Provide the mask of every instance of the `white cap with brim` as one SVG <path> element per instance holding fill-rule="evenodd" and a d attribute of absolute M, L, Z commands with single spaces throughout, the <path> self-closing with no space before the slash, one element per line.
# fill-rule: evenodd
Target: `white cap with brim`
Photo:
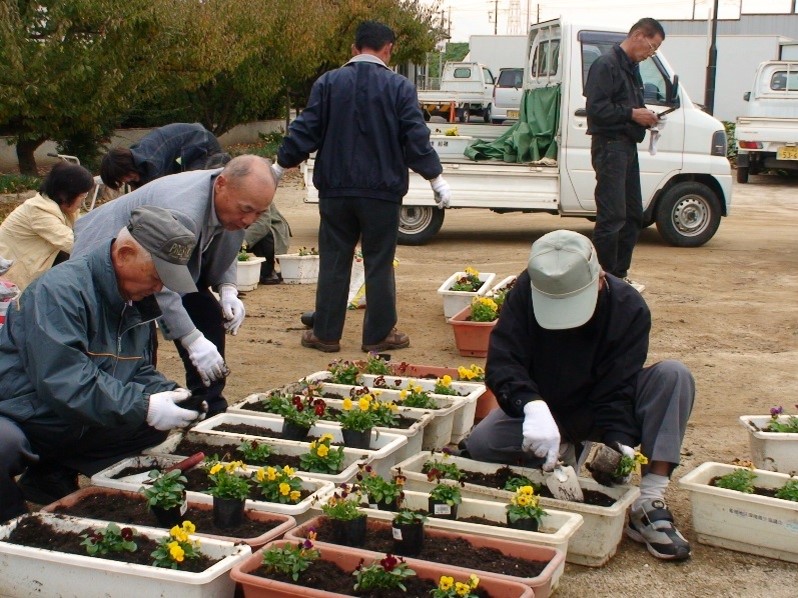
<path fill-rule="evenodd" d="M 193 232 L 180 223 L 173 213 L 167 209 L 155 206 L 142 206 L 132 211 L 128 229 L 133 237 L 151 256 L 159 277 L 166 288 L 181 294 L 197 292 L 196 286 L 187 265 L 197 241 Z"/>
<path fill-rule="evenodd" d="M 594 247 L 587 237 L 575 232 L 566 230 L 559 230 L 544 235 L 533 244 L 527 270 L 530 277 L 532 302 L 536 320 L 542 328 L 556 330 L 573 328 L 581 326 L 590 320 L 595 310 L 598 295 L 600 268 Z"/>

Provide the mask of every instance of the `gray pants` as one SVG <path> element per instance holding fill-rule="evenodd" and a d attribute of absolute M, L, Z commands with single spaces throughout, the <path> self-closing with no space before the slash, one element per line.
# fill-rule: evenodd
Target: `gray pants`
<path fill-rule="evenodd" d="M 641 439 L 641 452 L 652 461 L 663 461 L 677 466 L 679 462 L 681 446 L 694 401 L 695 391 L 694 379 L 688 369 L 681 362 L 669 360 L 642 369 L 636 378 L 635 415 L 639 427 L 635 434 Z M 499 409 L 495 409 L 475 427 L 466 441 L 466 447 L 472 459 L 481 461 L 512 464 L 522 464 L 534 467 L 542 465 L 542 460 L 522 450 L 522 428 L 523 418 L 512 418 Z M 584 440 L 601 440 L 590 438 Z"/>

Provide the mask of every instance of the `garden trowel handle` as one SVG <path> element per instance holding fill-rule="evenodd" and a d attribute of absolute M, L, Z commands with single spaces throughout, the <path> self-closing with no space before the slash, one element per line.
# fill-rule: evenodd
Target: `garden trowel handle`
<path fill-rule="evenodd" d="M 166 468 L 164 471 L 168 472 L 176 469 L 180 469 L 183 473 L 188 470 L 197 465 L 203 461 L 205 457 L 204 453 L 200 451 L 173 465 Z"/>

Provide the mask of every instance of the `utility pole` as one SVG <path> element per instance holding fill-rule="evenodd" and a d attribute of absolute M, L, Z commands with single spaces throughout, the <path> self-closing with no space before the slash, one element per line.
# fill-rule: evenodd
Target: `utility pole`
<path fill-rule="evenodd" d="M 494 26 L 494 35 L 497 35 L 498 31 L 498 0 L 494 0 L 493 20 Z"/>
<path fill-rule="evenodd" d="M 710 42 L 706 75 L 704 104 L 708 113 L 712 115 L 714 111 L 715 84 L 717 65 L 717 48 L 716 44 L 717 30 L 717 16 L 719 0 L 714 0 L 714 6 L 711 18 L 711 25 Z"/>

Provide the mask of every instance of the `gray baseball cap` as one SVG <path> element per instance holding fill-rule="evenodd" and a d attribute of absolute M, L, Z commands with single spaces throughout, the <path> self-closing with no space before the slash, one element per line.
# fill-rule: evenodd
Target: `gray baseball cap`
<path fill-rule="evenodd" d="M 598 295 L 600 267 L 595 250 L 589 239 L 578 233 L 566 230 L 558 230 L 544 235 L 533 243 L 527 269 L 530 278 L 532 301 L 535 317 L 541 327 L 554 330 L 579 327 L 589 321 L 595 310 Z"/>
<path fill-rule="evenodd" d="M 172 212 L 164 208 L 153 206 L 140 206 L 133 211 L 127 228 L 135 240 L 150 253 L 159 276 L 165 287 L 182 294 L 197 292 L 195 283 L 186 265 L 197 243 L 195 234 L 179 222 Z"/>

